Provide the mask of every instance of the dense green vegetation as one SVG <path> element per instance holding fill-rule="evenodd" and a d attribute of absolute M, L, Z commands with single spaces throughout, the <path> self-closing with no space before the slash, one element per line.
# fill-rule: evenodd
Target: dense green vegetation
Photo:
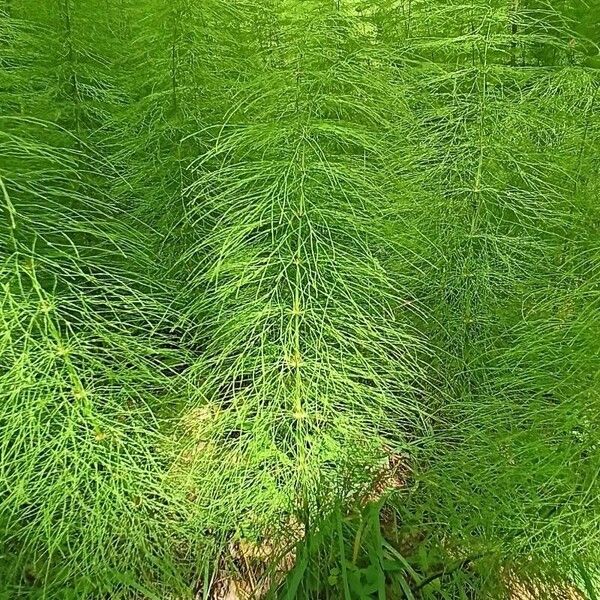
<path fill-rule="evenodd" d="M 535 580 L 536 597 L 556 598 L 575 586 L 591 600 L 600 595 L 600 54 L 600 6 L 589 0 L 0 0 L 0 599 L 158 599 L 227 598 L 434 599 L 509 598 L 510 590 Z"/>

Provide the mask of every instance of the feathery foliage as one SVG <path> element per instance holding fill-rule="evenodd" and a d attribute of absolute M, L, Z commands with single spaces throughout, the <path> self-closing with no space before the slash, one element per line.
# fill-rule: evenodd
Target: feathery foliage
<path fill-rule="evenodd" d="M 503 598 L 518 582 L 539 581 L 537 595 L 551 597 L 571 586 L 594 598 L 600 574 L 600 438 L 600 276 L 598 8 L 586 0 L 402 0 L 117 0 L 0 0 L 0 598 L 462 598 Z"/>

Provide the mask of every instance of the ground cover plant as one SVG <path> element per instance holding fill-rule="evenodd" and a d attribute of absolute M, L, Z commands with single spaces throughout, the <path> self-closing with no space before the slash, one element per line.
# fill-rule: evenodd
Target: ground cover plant
<path fill-rule="evenodd" d="M 600 107 L 600 7 L 588 0 L 1 0 L 0 16 L 0 599 L 404 599 L 597 598 L 600 591 Z"/>

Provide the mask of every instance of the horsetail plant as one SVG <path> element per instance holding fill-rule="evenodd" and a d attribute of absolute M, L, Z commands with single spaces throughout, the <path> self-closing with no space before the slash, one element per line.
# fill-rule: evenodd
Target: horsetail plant
<path fill-rule="evenodd" d="M 585 0 L 399 0 L 174 0 L 4 0 L 0 8 L 0 598 L 332 598 L 505 598 L 528 586 L 540 597 L 597 595 L 600 537 L 598 495 L 600 391 L 600 306 L 598 10 Z"/>

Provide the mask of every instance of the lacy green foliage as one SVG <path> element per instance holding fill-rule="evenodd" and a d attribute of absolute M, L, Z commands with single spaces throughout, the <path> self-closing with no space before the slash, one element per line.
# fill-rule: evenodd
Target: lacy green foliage
<path fill-rule="evenodd" d="M 150 297 L 142 274 L 147 257 L 138 233 L 125 235 L 128 217 L 109 206 L 99 185 L 106 179 L 96 156 L 43 142 L 40 138 L 69 140 L 64 131 L 36 121 L 19 118 L 3 119 L 1 184 L 5 217 L 0 235 L 3 253 L 0 271 L 0 437 L 1 441 L 0 516 L 2 562 L 2 593 L 11 598 L 23 596 L 78 597 L 107 590 L 116 595 L 119 589 L 168 578 L 164 568 L 160 578 L 153 575 L 160 567 L 148 565 L 149 547 L 156 561 L 171 561 L 160 549 L 161 539 L 177 540 L 178 528 L 168 526 L 183 509 L 176 493 L 166 493 L 163 485 L 170 461 L 161 449 L 166 446 L 151 400 L 166 413 L 180 387 L 175 372 L 182 353 L 169 349 L 169 341 L 155 330 L 164 315 L 159 292 Z"/>
<path fill-rule="evenodd" d="M 439 495 L 422 490 L 446 518 L 468 536 L 480 535 L 493 546 L 500 543 L 502 555 L 532 555 L 569 570 L 582 547 L 595 556 L 598 508 L 595 478 L 598 440 L 588 426 L 598 415 L 598 273 L 597 212 L 589 206 L 589 196 L 598 193 L 593 168 L 586 158 L 598 150 L 597 75 L 576 63 L 578 47 L 570 31 L 550 28 L 548 23 L 560 23 L 561 16 L 534 7 L 509 17 L 512 32 L 527 31 L 526 44 L 517 40 L 503 59 L 507 43 L 505 15 L 484 3 L 465 13 L 469 34 L 449 39 L 430 31 L 435 42 L 415 40 L 415 54 L 433 48 L 436 77 L 429 82 L 430 103 L 421 109 L 427 148 L 439 150 L 422 165 L 422 174 L 437 196 L 435 240 L 440 252 L 430 311 L 442 325 L 431 330 L 433 340 L 453 356 L 445 364 L 445 387 L 452 398 L 441 411 L 449 419 L 437 435 L 443 446 L 432 454 L 432 468 L 424 477 L 432 477 Z M 540 65 L 544 52 L 551 52 L 553 69 Z M 582 526 L 587 533 L 573 535 Z"/>
<path fill-rule="evenodd" d="M 146 568 L 146 546 L 158 543 L 174 510 L 172 496 L 167 499 L 161 485 L 163 468 L 157 450 L 160 440 L 154 415 L 145 407 L 151 382 L 161 383 L 156 376 L 158 353 L 131 335 L 103 323 L 97 315 L 84 313 L 75 298 L 43 291 L 32 266 L 13 276 L 14 265 L 8 262 L 2 272 L 3 293 L 0 355 L 2 359 L 0 428 L 2 441 L 2 546 L 7 568 L 3 573 L 3 587 L 16 598 L 19 582 L 42 585 L 50 596 L 70 593 L 72 597 L 118 582 L 111 571 L 123 574 L 123 564 L 141 574 Z"/>
<path fill-rule="evenodd" d="M 207 425 L 222 432 L 215 459 L 231 447 L 231 463 L 256 461 L 256 481 L 241 487 L 243 493 L 264 487 L 287 490 L 280 498 L 286 502 L 299 497 L 310 503 L 325 470 L 333 488 L 344 474 L 335 472 L 361 447 L 401 444 L 408 430 L 415 436 L 420 410 L 415 392 L 420 374 L 417 358 L 421 343 L 405 317 L 407 297 L 382 265 L 386 242 L 381 230 L 390 197 L 400 194 L 395 175 L 383 161 L 393 135 L 393 111 L 387 107 L 395 92 L 383 73 L 369 73 L 353 53 L 352 22 L 332 13 L 314 12 L 305 7 L 300 16 L 283 11 L 282 29 L 291 37 L 283 57 L 258 69 L 239 93 L 210 150 L 193 162 L 193 181 L 186 191 L 185 228 L 191 232 L 184 251 L 174 268 L 176 277 L 183 277 L 186 328 L 193 342 L 204 349 L 201 357 L 191 370 L 216 417 Z M 250 496 L 246 510 L 255 514 L 259 498 Z M 324 32 L 319 28 L 341 31 L 323 45 Z M 213 459 L 205 452 L 199 463 L 200 475 L 211 472 L 201 461 Z M 363 97 L 377 98 L 377 102 L 363 103 Z M 235 441 L 226 439 L 235 431 Z"/>
<path fill-rule="evenodd" d="M 291 547 L 297 542 L 296 566 L 285 580 L 273 576 L 272 596 L 337 598 L 502 597 L 504 574 L 575 580 L 592 596 L 600 543 L 598 471 L 600 467 L 600 246 L 597 10 L 580 0 L 359 1 L 347 0 L 74 1 L 3 0 L 0 17 L 0 598 L 192 598 L 223 576 L 220 557 L 239 541 Z M 389 474 L 400 461 L 407 473 Z"/>

